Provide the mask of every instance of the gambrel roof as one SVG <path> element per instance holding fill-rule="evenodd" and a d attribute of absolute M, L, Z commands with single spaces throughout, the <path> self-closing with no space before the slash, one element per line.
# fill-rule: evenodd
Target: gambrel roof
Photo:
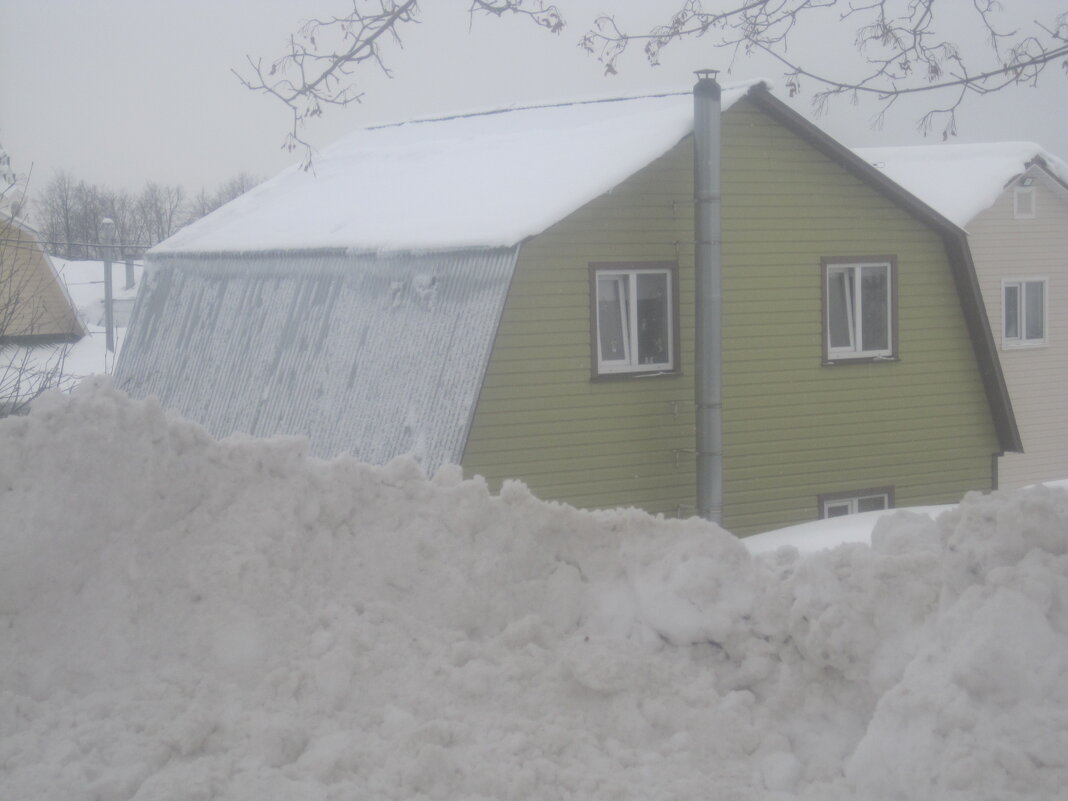
<path fill-rule="evenodd" d="M 379 464 L 400 453 L 419 453 L 428 472 L 447 462 L 459 462 L 521 243 L 565 218 L 670 151 L 693 132 L 693 96 L 688 92 L 516 108 L 357 130 L 317 156 L 312 171 L 291 168 L 173 236 L 148 254 L 155 273 L 142 291 L 115 376 L 133 396 L 158 395 L 163 404 L 205 424 L 217 437 L 238 431 L 255 435 L 296 434 L 310 436 L 313 453 L 328 457 L 344 452 Z M 723 90 L 725 110 L 743 98 L 940 233 L 947 250 L 1003 449 L 1017 449 L 1020 442 L 962 230 L 783 104 L 761 83 Z"/>

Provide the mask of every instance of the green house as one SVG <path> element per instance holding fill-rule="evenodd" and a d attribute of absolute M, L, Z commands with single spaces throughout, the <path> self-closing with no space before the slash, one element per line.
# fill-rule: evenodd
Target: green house
<path fill-rule="evenodd" d="M 693 99 L 681 93 L 504 111 L 365 129 L 323 152 L 313 174 L 291 169 L 181 232 L 149 254 L 153 278 L 138 300 L 117 372 L 117 382 L 135 396 L 153 395 L 216 433 L 302 434 L 324 458 L 346 453 L 376 464 L 409 453 L 430 473 L 451 462 L 497 486 L 505 479 L 522 479 L 537 496 L 588 508 L 635 506 L 657 514 L 688 517 L 695 513 Z M 724 92 L 722 122 L 722 471 L 724 527 L 740 535 L 854 511 L 957 501 L 965 491 L 996 488 L 996 456 L 1021 446 L 963 232 L 838 144 L 757 84 Z"/>

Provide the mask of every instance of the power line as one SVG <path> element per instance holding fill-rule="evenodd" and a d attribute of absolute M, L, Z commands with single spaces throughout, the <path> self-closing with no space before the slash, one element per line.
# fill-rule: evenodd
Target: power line
<path fill-rule="evenodd" d="M 32 244 L 62 247 L 80 247 L 100 249 L 107 248 L 123 251 L 137 250 L 144 251 L 155 245 L 126 245 L 79 242 L 53 241 L 34 238 L 21 237 L 19 238 L 0 238 L 0 243 L 10 243 L 28 246 Z"/>

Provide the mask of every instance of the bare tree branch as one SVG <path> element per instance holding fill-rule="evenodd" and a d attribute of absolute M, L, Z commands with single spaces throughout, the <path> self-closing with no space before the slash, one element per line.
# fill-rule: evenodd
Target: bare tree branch
<path fill-rule="evenodd" d="M 1047 66 L 1061 59 L 1068 74 L 1068 12 L 1051 10 L 1046 20 L 1034 20 L 1024 28 L 1007 28 L 1001 22 L 1004 9 L 1000 0 L 969 0 L 968 4 L 929 0 L 675 0 L 666 22 L 640 34 L 630 31 L 611 14 L 597 16 L 578 44 L 602 62 L 606 75 L 619 72 L 621 60 L 633 43 L 639 43 L 649 64 L 658 65 L 663 51 L 677 42 L 698 37 L 727 52 L 731 68 L 742 57 L 765 53 L 782 64 L 787 92 L 796 96 L 808 82 L 817 85 L 812 97 L 817 111 L 825 110 L 833 98 L 844 95 L 856 103 L 861 96 L 873 96 L 884 104 L 875 119 L 878 124 L 901 97 L 926 92 L 936 99 L 918 123 L 927 132 L 942 118 L 944 137 L 956 130 L 956 111 L 968 97 L 993 93 L 1014 86 L 1034 86 Z M 288 52 L 268 65 L 248 57 L 249 77 L 234 72 L 247 88 L 274 96 L 291 110 L 292 124 L 283 146 L 289 150 L 304 147 L 304 169 L 310 168 L 313 149 L 301 136 L 306 120 L 323 115 L 324 107 L 361 101 L 355 70 L 368 61 L 390 76 L 382 50 L 383 40 L 402 47 L 401 29 L 419 21 L 418 0 L 352 0 L 352 11 L 341 16 L 307 21 L 290 40 Z M 790 50 L 803 24 L 827 24 L 827 15 L 836 12 L 829 27 L 820 28 L 840 40 L 844 28 L 859 58 L 859 65 L 835 73 L 807 66 Z M 559 8 L 542 0 L 467 0 L 467 15 L 518 15 L 555 34 L 566 25 Z M 957 43 L 944 32 L 967 30 L 964 43 Z"/>
<path fill-rule="evenodd" d="M 288 52 L 265 67 L 262 60 L 245 57 L 252 76 L 246 77 L 234 69 L 235 74 L 245 87 L 274 97 L 289 107 L 292 117 L 292 128 L 282 146 L 291 151 L 302 145 L 305 149 L 304 168 L 310 167 L 312 148 L 300 135 L 306 120 L 321 116 L 325 105 L 343 106 L 359 101 L 362 96 L 350 78 L 355 67 L 367 61 L 373 62 L 388 75 L 388 71 L 382 59 L 380 38 L 387 36 L 399 45 L 401 41 L 398 26 L 415 23 L 418 12 L 418 0 L 378 0 L 377 8 L 362 0 L 352 0 L 352 11 L 347 15 L 325 19 L 310 19 L 290 38 Z"/>
<path fill-rule="evenodd" d="M 1014 86 L 1034 86 L 1047 65 L 1068 57 L 1068 13 L 1050 14 L 1051 20 L 1033 22 L 1025 29 L 1003 29 L 1000 16 L 1004 9 L 997 0 L 971 0 L 970 6 L 925 0 L 751 0 L 734 4 L 712 3 L 720 9 L 706 12 L 703 0 L 686 0 L 667 22 L 641 34 L 630 33 L 611 15 L 599 16 L 579 44 L 603 63 L 607 74 L 617 73 L 620 60 L 633 42 L 643 42 L 644 55 L 651 65 L 657 65 L 664 49 L 683 39 L 707 37 L 711 46 L 728 50 L 732 66 L 738 57 L 758 53 L 768 54 L 783 66 L 786 87 L 791 96 L 801 92 L 803 81 L 819 85 L 812 98 L 817 111 L 824 111 L 833 97 L 844 95 L 854 101 L 867 94 L 884 102 L 875 122 L 879 123 L 899 97 L 923 93 L 949 98 L 924 114 L 918 124 L 926 133 L 938 119 L 944 119 L 943 137 L 956 133 L 956 111 L 969 96 L 990 94 Z M 815 20 L 814 12 L 837 8 L 839 24 L 851 26 L 861 65 L 853 74 L 833 74 L 804 66 L 787 48 L 802 20 Z M 982 31 L 980 47 L 972 40 L 965 49 L 942 32 L 970 29 Z"/>
<path fill-rule="evenodd" d="M 232 70 L 246 88 L 272 96 L 288 107 L 291 115 L 291 127 L 282 145 L 289 152 L 299 147 L 304 150 L 303 169 L 311 168 L 314 149 L 301 135 L 308 119 L 321 117 L 326 106 L 344 106 L 361 101 L 363 95 L 353 75 L 360 64 L 371 63 L 387 76 L 391 74 L 383 55 L 383 40 L 402 48 L 402 29 L 419 21 L 419 0 L 352 0 L 352 11 L 341 16 L 308 20 L 290 39 L 287 53 L 267 65 L 261 60 L 246 56 L 248 76 Z M 507 14 L 518 15 L 553 33 L 559 33 L 566 24 L 558 8 L 541 0 L 469 0 L 467 11 L 472 20 L 478 13 L 500 18 Z"/>

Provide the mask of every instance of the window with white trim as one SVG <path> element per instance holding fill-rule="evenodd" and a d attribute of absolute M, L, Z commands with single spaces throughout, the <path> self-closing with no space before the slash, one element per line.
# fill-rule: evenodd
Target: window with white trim
<path fill-rule="evenodd" d="M 856 494 L 840 493 L 820 496 L 820 514 L 823 519 L 838 517 L 865 512 L 885 510 L 893 507 L 893 491 L 888 489 L 862 491 Z"/>
<path fill-rule="evenodd" d="M 1003 344 L 1010 347 L 1045 344 L 1046 338 L 1047 281 L 1043 279 L 1029 279 L 1016 281 L 1004 281 L 1002 310 L 1003 324 Z"/>
<path fill-rule="evenodd" d="M 824 310 L 825 350 L 827 360 L 874 358 L 889 358 L 894 356 L 894 266 L 891 261 L 847 263 L 824 260 Z"/>
<path fill-rule="evenodd" d="M 617 264 L 591 264 L 591 281 L 593 326 L 594 368 L 597 375 L 658 372 L 676 371 L 676 348 L 675 265 L 652 265 L 628 266 Z"/>

